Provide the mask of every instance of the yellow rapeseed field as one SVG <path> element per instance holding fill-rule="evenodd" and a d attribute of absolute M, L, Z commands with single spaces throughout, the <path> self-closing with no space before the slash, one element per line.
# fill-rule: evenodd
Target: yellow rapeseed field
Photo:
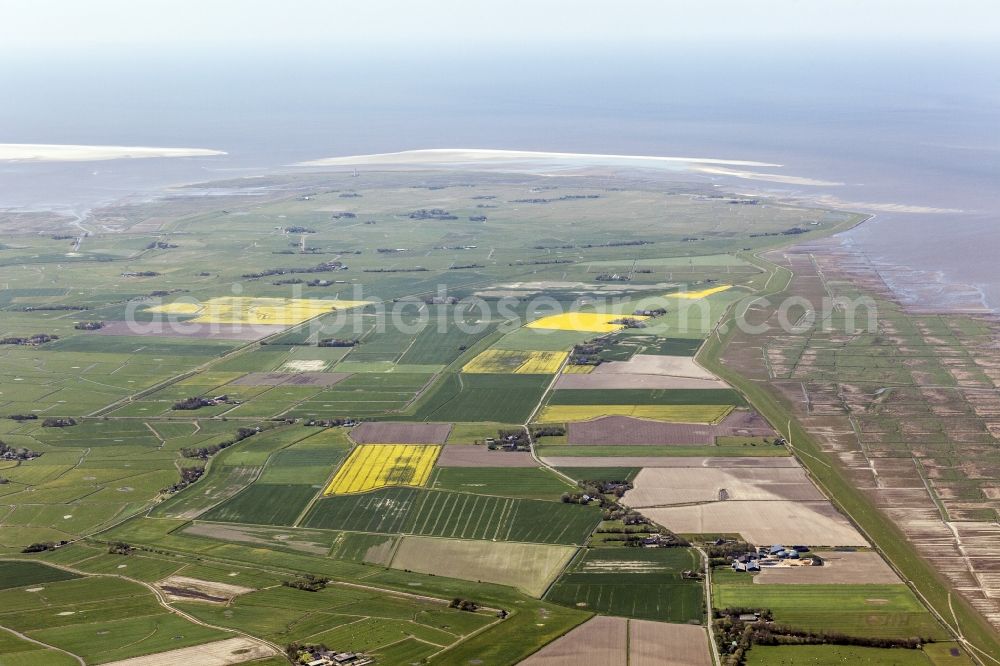
<path fill-rule="evenodd" d="M 549 374 L 556 373 L 568 355 L 565 351 L 532 351 L 488 349 L 477 356 L 462 368 L 462 372 L 480 374 L 485 373 L 500 374 L 505 373 L 528 374 Z"/>
<path fill-rule="evenodd" d="M 695 423 L 716 423 L 726 416 L 734 407 L 726 405 L 550 405 L 543 408 L 538 421 L 544 423 L 560 423 L 589 420 L 603 416 L 618 415 L 672 422 Z"/>
<path fill-rule="evenodd" d="M 572 364 L 564 366 L 562 373 L 565 374 L 587 374 L 592 373 L 596 366 L 590 365 L 573 365 Z"/>
<path fill-rule="evenodd" d="M 669 294 L 666 296 L 677 298 L 693 300 L 694 299 L 700 299 L 732 288 L 732 285 L 720 285 L 720 286 L 693 292 L 680 292 Z"/>
<path fill-rule="evenodd" d="M 358 493 L 389 486 L 421 486 L 425 484 L 441 448 L 440 446 L 392 444 L 370 444 L 357 446 L 339 469 L 325 490 L 323 495 Z"/>
<path fill-rule="evenodd" d="M 535 320 L 527 324 L 527 328 L 564 330 L 569 331 L 604 333 L 616 331 L 622 329 L 624 325 L 609 323 L 625 316 L 634 319 L 641 320 L 647 317 L 632 315 L 626 315 L 611 313 L 567 312 L 562 314 L 552 315 Z"/>
<path fill-rule="evenodd" d="M 196 315 L 191 321 L 195 323 L 216 324 L 251 324 L 294 325 L 328 312 L 341 309 L 347 309 L 365 305 L 364 301 L 279 298 L 256 297 L 220 297 L 207 300 L 199 304 L 185 302 L 169 303 L 149 308 L 148 312 L 169 314 Z"/>

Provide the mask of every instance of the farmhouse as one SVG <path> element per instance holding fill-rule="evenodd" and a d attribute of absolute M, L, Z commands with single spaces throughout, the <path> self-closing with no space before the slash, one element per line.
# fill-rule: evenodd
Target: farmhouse
<path fill-rule="evenodd" d="M 303 655 L 308 661 L 304 662 L 309 666 L 365 666 L 376 663 L 373 659 L 362 653 L 344 652 L 337 653 L 331 650 L 314 650 L 307 655 Z"/>

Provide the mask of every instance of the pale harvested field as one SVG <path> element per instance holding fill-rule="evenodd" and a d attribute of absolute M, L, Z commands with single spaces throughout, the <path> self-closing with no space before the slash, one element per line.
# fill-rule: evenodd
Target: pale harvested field
<path fill-rule="evenodd" d="M 628 491 L 623 498 L 623 503 L 636 508 L 725 500 L 825 500 L 802 468 L 733 468 L 713 467 L 709 468 L 643 468 L 634 480 L 634 488 Z"/>
<path fill-rule="evenodd" d="M 569 422 L 567 431 L 567 443 L 575 445 L 632 445 L 639 444 L 662 445 L 714 445 L 718 426 L 690 423 L 670 423 L 617 415 L 598 418 L 588 421 Z"/>
<path fill-rule="evenodd" d="M 791 457 L 756 457 L 734 458 L 729 457 L 619 456 L 553 456 L 541 458 L 547 465 L 558 467 L 651 467 L 658 468 L 718 467 L 766 468 L 773 467 L 798 467 L 797 461 Z"/>
<path fill-rule="evenodd" d="M 596 418 L 588 421 L 569 422 L 568 427 L 568 444 L 592 445 L 641 444 L 714 445 L 718 436 L 774 436 L 774 432 L 756 412 L 745 410 L 733 410 L 717 424 L 672 423 L 642 419 L 619 415 Z"/>
<path fill-rule="evenodd" d="M 712 661 L 706 628 L 698 626 L 631 619 L 629 623 L 629 666 L 662 666 L 666 664 L 673 666 L 712 666 Z"/>
<path fill-rule="evenodd" d="M 815 553 L 825 561 L 824 566 L 766 567 L 762 567 L 760 574 L 753 576 L 754 584 L 893 584 L 902 582 L 896 574 L 877 553 L 869 551 L 854 552 L 818 551 Z"/>
<path fill-rule="evenodd" d="M 108 662 L 103 666 L 223 666 L 261 659 L 278 654 L 275 650 L 260 642 L 243 637 L 239 637 L 220 641 L 112 662 Z"/>
<path fill-rule="evenodd" d="M 325 556 L 330 552 L 330 546 L 326 539 L 329 535 L 301 528 L 289 529 L 222 523 L 194 522 L 182 530 L 183 534 L 210 538 L 231 543 L 239 543 L 272 547 L 277 546 L 314 555 Z"/>
<path fill-rule="evenodd" d="M 332 386 L 350 377 L 352 373 L 324 372 L 303 372 L 299 373 L 289 372 L 251 372 L 232 382 L 233 385 L 262 386 L 296 385 L 309 386 Z"/>
<path fill-rule="evenodd" d="M 574 629 L 521 662 L 519 666 L 627 666 L 628 621 L 624 618 L 597 616 Z M 660 661 L 655 663 L 663 664 L 662 657 Z"/>
<path fill-rule="evenodd" d="M 604 373 L 591 371 L 585 374 L 577 373 L 565 373 L 559 377 L 555 385 L 555 389 L 705 389 L 728 388 L 727 384 L 718 380 L 648 374 Z"/>
<path fill-rule="evenodd" d="M 167 595 L 170 600 L 177 601 L 206 601 L 218 603 L 225 603 L 242 594 L 253 592 L 253 588 L 181 576 L 171 576 L 154 584 Z"/>
<path fill-rule="evenodd" d="M 148 336 L 230 340 L 247 341 L 256 340 L 285 330 L 287 326 L 259 324 L 205 324 L 186 322 L 149 322 L 107 321 L 103 327 L 88 334 L 120 336 Z"/>
<path fill-rule="evenodd" d="M 662 375 L 713 380 L 720 381 L 721 387 L 727 387 L 714 374 L 696 364 L 692 357 L 637 354 L 627 361 L 614 361 L 603 363 L 596 368 L 592 374 L 596 375 L 607 374 L 639 374 Z"/>
<path fill-rule="evenodd" d="M 517 452 L 496 450 L 491 452 L 486 446 L 446 445 L 439 456 L 436 465 L 440 467 L 517 467 L 521 468 L 538 467 L 537 463 L 528 452 Z"/>
<path fill-rule="evenodd" d="M 360 444 L 377 443 L 426 444 L 444 444 L 451 430 L 451 425 L 446 423 L 417 423 L 365 422 L 351 430 L 350 435 L 351 439 Z"/>
<path fill-rule="evenodd" d="M 791 501 L 727 501 L 688 506 L 644 509 L 643 515 L 677 533 L 739 533 L 748 541 L 755 544 L 768 544 L 779 543 L 815 546 L 869 546 L 867 542 L 828 501 L 797 502 Z"/>
<path fill-rule="evenodd" d="M 404 536 L 391 563 L 391 568 L 433 574 L 474 581 L 481 581 L 511 586 L 537 598 L 542 594 L 576 552 L 576 547 L 567 546 L 469 540 L 455 540 L 427 537 Z"/>

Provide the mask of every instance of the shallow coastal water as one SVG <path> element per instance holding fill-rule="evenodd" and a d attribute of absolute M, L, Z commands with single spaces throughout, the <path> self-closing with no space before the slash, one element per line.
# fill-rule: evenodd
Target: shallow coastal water
<path fill-rule="evenodd" d="M 17 102 L 0 107 L 1 142 L 184 146 L 227 151 L 225 156 L 74 163 L 0 164 L 0 207 L 45 208 L 84 212 L 88 207 L 130 195 L 143 196 L 169 185 L 260 173 L 292 163 L 328 157 L 438 147 L 459 147 L 669 156 L 683 155 L 783 164 L 782 169 L 744 169 L 780 175 L 786 183 L 705 172 L 699 177 L 738 191 L 847 202 L 846 206 L 878 213 L 872 221 L 844 235 L 845 242 L 883 267 L 886 278 L 902 298 L 933 307 L 986 301 L 1000 307 L 1000 275 L 992 255 L 1000 246 L 1000 95 L 1000 48 L 961 52 L 924 47 L 905 53 L 871 46 L 825 51 L 800 45 L 766 53 L 712 45 L 701 52 L 669 49 L 531 53 L 412 55 L 337 53 L 265 58 L 247 54 L 149 55 L 127 59 L 93 56 L 72 63 L 26 62 L 0 72 L 0 85 Z"/>

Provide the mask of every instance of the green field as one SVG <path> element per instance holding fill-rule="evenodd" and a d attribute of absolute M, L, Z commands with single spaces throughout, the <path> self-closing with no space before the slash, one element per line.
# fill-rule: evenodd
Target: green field
<path fill-rule="evenodd" d="M 768 608 L 773 612 L 775 622 L 805 631 L 840 633 L 853 636 L 898 638 L 921 637 L 939 640 L 948 638 L 943 629 L 919 602 L 909 588 L 902 584 L 884 585 L 855 585 L 841 584 L 819 585 L 755 585 L 749 577 L 722 571 L 713 573 L 713 594 L 715 607 Z"/>
<path fill-rule="evenodd" d="M 292 525 L 311 500 L 321 489 L 313 486 L 298 484 L 270 484 L 258 483 L 250 486 L 231 499 L 200 516 L 205 520 L 266 525 Z"/>
<path fill-rule="evenodd" d="M 935 664 L 922 650 L 897 649 L 885 649 L 851 646 L 823 645 L 808 646 L 757 646 L 751 649 L 747 656 L 747 666 L 790 666 L 802 664 L 812 664 L 818 666 L 833 666 L 846 663 L 885 666 L 931 666 Z"/>
<path fill-rule="evenodd" d="M 427 486 L 439 490 L 453 490 L 471 493 L 509 497 L 544 499 L 557 500 L 563 493 L 573 491 L 577 488 L 545 468 L 492 468 L 478 467 L 470 468 L 448 467 L 436 467 Z"/>
<path fill-rule="evenodd" d="M 12 561 L 1 561 L 0 566 L 0 590 L 17 587 L 21 587 L 76 578 L 79 577 L 72 573 L 36 562 Z"/>
<path fill-rule="evenodd" d="M 586 405 L 595 404 L 618 405 L 726 405 L 743 406 L 745 402 L 739 393 L 730 389 L 630 389 L 600 390 L 599 397 L 595 397 L 595 391 L 587 389 L 560 389 L 553 392 L 547 402 L 552 405 Z"/>
<path fill-rule="evenodd" d="M 329 497 L 317 502 L 301 524 L 306 527 L 392 534 L 396 533 L 469 539 L 565 544 L 581 544 L 597 523 L 601 513 L 595 508 L 555 502 L 410 488 L 391 488 L 358 495 Z"/>
<path fill-rule="evenodd" d="M 446 374 L 439 385 L 435 387 L 424 402 L 419 403 L 412 418 L 423 421 L 463 422 L 486 421 L 509 423 L 524 423 L 538 404 L 552 377 L 547 375 Z"/>
<path fill-rule="evenodd" d="M 607 547 L 589 549 L 571 565 L 549 590 L 545 600 L 569 606 L 612 615 L 673 622 L 702 622 L 705 615 L 701 582 L 681 579 L 681 571 L 697 569 L 700 563 L 695 550 L 679 548 L 641 548 Z"/>
<path fill-rule="evenodd" d="M 45 583 L 43 592 L 28 592 L 29 588 L 19 588 L 0 591 L 0 624 L 40 641 L 68 651 L 92 662 L 117 660 L 224 638 L 226 633 L 194 624 L 162 608 L 151 591 L 137 584 L 114 578 L 87 578 Z"/>

